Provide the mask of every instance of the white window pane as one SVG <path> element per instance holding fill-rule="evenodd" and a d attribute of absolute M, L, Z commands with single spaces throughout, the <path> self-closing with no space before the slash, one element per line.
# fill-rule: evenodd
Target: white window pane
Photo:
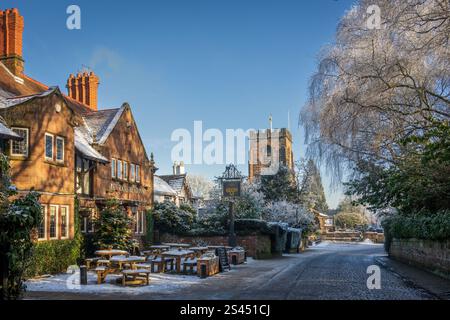
<path fill-rule="evenodd" d="M 64 161 L 64 139 L 58 137 L 56 141 L 56 159 L 59 161 Z"/>
<path fill-rule="evenodd" d="M 57 212 L 57 207 L 53 206 L 50 206 L 50 215 L 49 228 L 50 238 L 56 238 L 57 236 L 57 216 L 56 218 Z"/>
<path fill-rule="evenodd" d="M 117 177 L 118 179 L 122 179 L 122 161 L 118 160 L 117 163 L 118 161 L 117 172 Z"/>
<path fill-rule="evenodd" d="M 11 141 L 11 154 L 14 155 L 28 156 L 28 129 L 22 128 L 12 128 L 12 132 L 13 131 L 23 138 L 23 140 L 19 141 Z"/>
<path fill-rule="evenodd" d="M 60 208 L 61 222 L 61 237 L 65 237 L 64 238 L 68 237 L 68 208 L 66 207 L 62 207 Z"/>
<path fill-rule="evenodd" d="M 116 178 L 116 161 L 117 160 L 113 159 L 111 161 L 111 176 L 114 178 Z"/>
<path fill-rule="evenodd" d="M 49 159 L 53 159 L 53 136 L 47 135 L 45 135 L 45 157 Z"/>

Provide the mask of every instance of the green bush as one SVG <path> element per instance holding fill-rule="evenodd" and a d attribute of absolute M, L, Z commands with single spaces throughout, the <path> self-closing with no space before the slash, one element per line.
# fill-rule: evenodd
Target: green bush
<path fill-rule="evenodd" d="M 179 208 L 172 202 L 167 201 L 162 203 L 156 203 L 152 213 L 153 214 L 154 224 L 155 228 L 162 232 L 165 232 L 173 234 L 184 234 L 188 232 L 192 227 L 194 222 L 194 215 L 190 210 Z"/>
<path fill-rule="evenodd" d="M 70 265 L 76 265 L 80 254 L 80 243 L 76 238 L 71 240 L 45 241 L 39 242 L 35 244 L 30 264 L 26 272 L 26 277 L 30 278 L 35 276 L 47 274 L 54 274 L 62 272 L 65 272 Z"/>
<path fill-rule="evenodd" d="M 153 238 L 154 232 L 153 234 L 154 228 L 154 221 L 153 214 L 151 210 L 148 210 L 146 213 L 146 227 L 147 225 L 146 231 L 145 242 L 146 246 L 149 246 L 153 244 Z"/>
<path fill-rule="evenodd" d="M 389 251 L 391 240 L 395 238 L 400 239 L 410 239 L 412 238 L 426 240 L 445 240 L 450 239 L 450 213 L 449 209 L 444 211 L 441 211 L 435 214 L 427 215 L 421 213 L 408 216 L 398 214 L 387 218 L 382 222 L 385 234 L 385 246 L 387 251 Z"/>
<path fill-rule="evenodd" d="M 24 277 L 33 248 L 34 244 L 32 238 L 33 231 L 38 227 L 42 220 L 42 208 L 39 202 L 39 195 L 35 192 L 31 192 L 23 196 L 18 196 L 16 188 L 11 182 L 9 170 L 10 168 L 8 158 L 2 153 L 0 153 L 0 300 L 14 300 L 20 298 L 23 292 L 24 286 Z"/>
<path fill-rule="evenodd" d="M 133 249 L 132 232 L 131 228 L 132 224 L 132 219 L 128 217 L 125 211 L 118 201 L 114 199 L 107 200 L 107 202 L 105 207 L 101 210 L 99 219 L 95 223 L 95 245 L 99 248 L 107 248 L 109 247 L 124 250 L 129 250 Z"/>

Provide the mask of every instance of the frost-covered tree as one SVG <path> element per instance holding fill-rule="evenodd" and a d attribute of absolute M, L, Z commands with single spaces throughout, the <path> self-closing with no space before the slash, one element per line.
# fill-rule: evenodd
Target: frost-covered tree
<path fill-rule="evenodd" d="M 442 122 L 450 120 L 450 50 L 449 46 L 450 26 L 450 12 L 448 0 L 361 0 L 342 18 L 337 31 L 335 43 L 324 49 L 321 55 L 317 73 L 313 76 L 310 87 L 310 98 L 301 115 L 301 122 L 306 129 L 307 140 L 310 144 L 309 154 L 324 160 L 337 178 L 341 178 L 346 166 L 352 168 L 361 161 L 366 161 L 387 167 L 394 166 L 402 160 L 405 150 L 402 140 L 411 136 L 422 136 Z M 367 23 L 369 17 L 365 10 L 371 5 L 377 5 L 381 11 L 381 29 L 368 28 Z"/>
<path fill-rule="evenodd" d="M 276 201 L 267 203 L 264 210 L 264 217 L 265 221 L 286 223 L 293 227 L 296 227 L 309 230 L 312 230 L 315 223 L 314 216 L 311 211 L 305 208 L 304 206 L 283 200 L 281 201 Z"/>
<path fill-rule="evenodd" d="M 312 159 L 306 160 L 302 159 L 296 163 L 296 171 L 297 181 L 299 192 L 300 201 L 304 206 L 308 208 L 312 208 L 324 213 L 328 211 L 328 206 L 326 200 L 324 189 L 322 183 L 320 172 L 314 161 Z"/>
<path fill-rule="evenodd" d="M 237 199 L 235 208 L 236 210 L 236 217 L 244 219 L 260 219 L 263 213 L 265 201 L 264 200 L 264 194 L 258 190 L 260 186 L 256 183 L 252 183 L 248 181 L 242 182 L 241 194 L 241 198 Z"/>
<path fill-rule="evenodd" d="M 194 196 L 197 197 L 204 198 L 202 199 L 208 200 L 214 187 L 214 183 L 209 180 L 205 177 L 200 175 L 194 175 L 188 174 L 187 177 L 188 184 Z"/>

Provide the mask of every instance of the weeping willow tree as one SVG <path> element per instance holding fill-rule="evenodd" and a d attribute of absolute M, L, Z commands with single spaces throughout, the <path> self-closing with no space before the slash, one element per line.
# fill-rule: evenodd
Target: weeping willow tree
<path fill-rule="evenodd" d="M 434 198 L 449 198 L 450 167 L 445 157 L 438 161 L 424 163 L 424 150 L 431 149 L 431 154 L 438 156 L 448 149 L 448 129 L 450 117 L 450 53 L 449 45 L 450 27 L 450 6 L 448 0 L 360 0 L 342 18 L 337 30 L 335 42 L 321 52 L 317 71 L 311 79 L 308 102 L 301 112 L 300 122 L 305 128 L 309 156 L 325 163 L 335 182 L 342 182 L 346 177 L 346 173 L 351 172 L 352 191 L 370 202 L 381 195 L 386 199 L 375 207 L 404 206 L 396 201 L 413 191 L 412 187 L 431 177 L 436 180 L 427 182 L 428 187 L 434 184 L 442 186 L 440 194 L 435 194 Z M 366 9 L 375 4 L 380 10 L 380 28 L 369 28 L 367 23 L 370 16 Z M 408 181 L 409 189 L 402 189 L 409 174 L 405 170 L 416 173 L 418 180 Z M 441 152 L 436 152 L 435 148 L 440 148 Z M 424 192 L 414 192 L 419 196 Z M 418 206 L 427 205 L 423 201 Z M 402 177 L 396 180 L 391 177 Z"/>

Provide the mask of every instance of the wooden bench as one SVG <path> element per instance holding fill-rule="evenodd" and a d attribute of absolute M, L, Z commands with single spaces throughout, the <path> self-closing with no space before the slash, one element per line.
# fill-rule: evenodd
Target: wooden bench
<path fill-rule="evenodd" d="M 113 272 L 113 270 L 107 267 L 103 266 L 100 266 L 96 267 L 95 271 L 97 274 L 97 284 L 101 284 L 104 283 L 107 275 Z"/>
<path fill-rule="evenodd" d="M 85 258 L 85 263 L 88 270 L 92 268 L 94 265 L 97 266 L 97 262 L 101 259 L 99 258 L 87 258 L 86 260 Z"/>
<path fill-rule="evenodd" d="M 174 266 L 174 258 L 164 257 L 158 257 L 151 260 L 151 270 L 154 274 L 155 272 L 155 265 L 158 266 L 158 272 L 164 272 L 167 268 L 170 263 L 170 270 L 173 270 Z"/>
<path fill-rule="evenodd" d="M 109 267 L 111 263 L 109 260 L 104 259 L 101 259 L 97 260 L 97 266 L 104 266 Z"/>
<path fill-rule="evenodd" d="M 183 261 L 183 272 L 186 273 L 188 268 L 190 273 L 194 273 L 194 267 L 198 266 L 197 265 L 197 260 L 196 258 L 190 259 L 192 258 L 187 258 L 187 259 Z"/>
<path fill-rule="evenodd" d="M 128 270 L 124 270 L 120 273 L 122 273 L 122 284 L 123 286 L 130 285 L 142 284 L 149 285 L 149 276 L 151 272 L 150 270 L 144 269 L 137 269 L 133 270 L 129 269 Z"/>

